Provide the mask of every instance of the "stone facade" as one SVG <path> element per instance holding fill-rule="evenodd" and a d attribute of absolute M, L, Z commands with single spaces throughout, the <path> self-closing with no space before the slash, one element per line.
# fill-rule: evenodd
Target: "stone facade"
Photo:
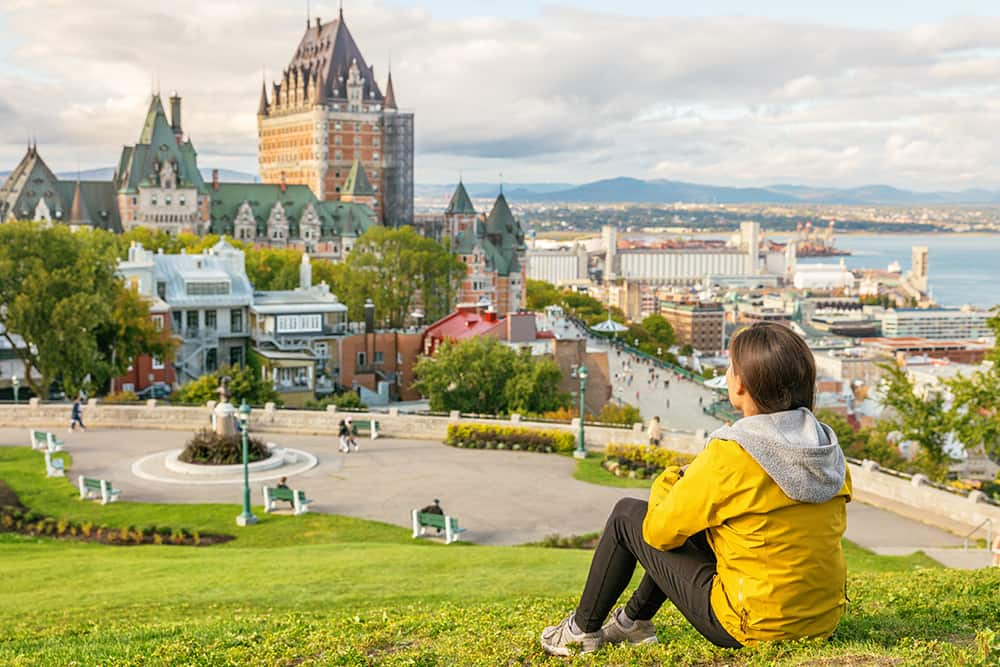
<path fill-rule="evenodd" d="M 369 66 L 348 29 L 341 11 L 337 19 L 324 25 L 317 17 L 315 24 L 308 24 L 288 67 L 283 70 L 281 79 L 269 87 L 263 83 L 258 107 L 259 171 L 264 183 L 284 182 L 308 186 L 323 201 L 341 201 L 344 181 L 355 162 L 362 164 L 374 190 L 371 203 L 377 219 L 387 226 L 396 227 L 413 223 L 413 114 L 398 110 L 390 72 L 384 94 L 377 84 L 373 66 Z"/>

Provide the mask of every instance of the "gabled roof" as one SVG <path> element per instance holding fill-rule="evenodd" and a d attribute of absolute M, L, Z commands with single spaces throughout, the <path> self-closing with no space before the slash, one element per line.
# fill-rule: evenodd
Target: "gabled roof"
<path fill-rule="evenodd" d="M 39 154 L 36 146 L 29 146 L 24 156 L 0 188 L 0 222 L 4 221 L 10 216 L 19 219 L 33 219 L 39 200 L 44 199 L 47 207 L 53 216 L 65 210 L 58 186 L 59 180 L 42 159 Z"/>
<path fill-rule="evenodd" d="M 82 194 L 80 181 L 78 180 L 75 185 L 71 208 L 68 218 L 68 222 L 72 224 L 83 225 L 90 225 L 95 224 L 90 211 Z"/>
<path fill-rule="evenodd" d="M 498 196 L 487 218 L 486 225 L 486 233 L 501 235 L 507 233 L 513 233 L 517 224 L 510 209 L 505 197 L 502 192 Z"/>
<path fill-rule="evenodd" d="M 476 211 L 466 190 L 461 180 L 460 180 L 446 210 L 446 215 L 475 215 Z"/>
<path fill-rule="evenodd" d="M 350 171 L 347 176 L 341 191 L 342 196 L 364 197 L 373 196 L 375 193 L 373 188 L 359 159 L 355 159 Z"/>
<path fill-rule="evenodd" d="M 153 95 L 143 126 L 138 143 L 134 146 L 124 146 L 116 175 L 115 186 L 117 190 L 124 192 L 135 192 L 140 186 L 155 186 L 160 178 L 156 168 L 166 162 L 177 162 L 178 187 L 192 187 L 203 193 L 208 192 L 197 166 L 197 153 L 190 140 L 179 142 L 167 118 L 159 95 Z"/>
<path fill-rule="evenodd" d="M 347 99 L 346 82 L 352 61 L 356 61 L 361 74 L 364 79 L 363 100 L 383 102 L 384 98 L 376 82 L 373 68 L 368 65 L 347 27 L 341 10 L 337 19 L 325 24 L 309 24 L 288 67 L 288 72 L 298 72 L 300 77 L 318 74 L 319 102 L 335 99 Z"/>

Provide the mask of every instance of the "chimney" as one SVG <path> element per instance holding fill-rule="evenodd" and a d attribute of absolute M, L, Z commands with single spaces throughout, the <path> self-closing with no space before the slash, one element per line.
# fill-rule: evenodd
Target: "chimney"
<path fill-rule="evenodd" d="M 365 329 L 365 333 L 369 334 L 374 332 L 374 318 L 375 308 L 371 299 L 367 299 L 364 305 Z"/>
<path fill-rule="evenodd" d="M 171 126 L 177 141 L 180 142 L 183 135 L 182 127 L 181 108 L 181 99 L 175 90 L 170 98 L 171 116 Z"/>
<path fill-rule="evenodd" d="M 304 290 L 308 290 L 312 287 L 311 276 L 311 266 L 310 259 L 307 253 L 303 253 L 299 271 L 300 277 L 300 289 Z"/>
<path fill-rule="evenodd" d="M 280 192 L 285 193 L 287 189 L 286 178 L 285 172 L 283 170 L 280 174 Z"/>
<path fill-rule="evenodd" d="M 219 169 L 212 169 L 212 188 L 214 192 L 219 190 Z"/>

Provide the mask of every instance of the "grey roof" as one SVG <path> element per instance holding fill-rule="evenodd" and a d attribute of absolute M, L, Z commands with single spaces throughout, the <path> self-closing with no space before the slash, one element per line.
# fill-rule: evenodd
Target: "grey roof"
<path fill-rule="evenodd" d="M 155 281 L 166 283 L 165 301 L 172 307 L 247 306 L 253 301 L 253 292 L 245 270 L 245 261 L 243 252 L 222 241 L 209 251 L 199 254 L 181 254 L 171 255 L 158 253 L 153 256 Z M 224 280 L 230 282 L 229 295 L 187 295 L 186 282 L 215 282 Z"/>
<path fill-rule="evenodd" d="M 359 159 L 356 158 L 347 177 L 341 190 L 341 196 L 373 196 L 375 192 Z"/>
<path fill-rule="evenodd" d="M 262 291 L 254 292 L 252 310 L 264 314 L 295 313 L 346 312 L 347 308 L 344 304 L 340 303 L 337 297 L 331 293 L 327 285 L 315 285 L 308 289 L 301 289 L 273 291 Z"/>

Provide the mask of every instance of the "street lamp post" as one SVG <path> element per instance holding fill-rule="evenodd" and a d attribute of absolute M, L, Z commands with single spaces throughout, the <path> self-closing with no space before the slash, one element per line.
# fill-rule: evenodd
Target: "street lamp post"
<path fill-rule="evenodd" d="M 12 376 L 11 380 L 13 391 L 13 396 L 14 404 L 17 404 L 19 396 L 19 387 L 20 381 L 17 376 Z"/>
<path fill-rule="evenodd" d="M 236 518 L 236 522 L 238 526 L 243 526 L 252 525 L 257 523 L 257 519 L 252 515 L 250 507 L 250 492 L 248 476 L 248 439 L 249 417 L 252 410 L 244 398 L 238 411 L 241 428 L 242 444 L 242 456 L 244 472 L 243 507 L 243 513 Z"/>
<path fill-rule="evenodd" d="M 574 457 L 581 459 L 586 458 L 586 453 L 584 435 L 585 394 L 586 380 L 588 376 L 588 372 L 586 366 L 581 364 L 578 370 L 577 374 L 580 380 L 580 405 L 579 428 L 579 437 L 576 450 L 574 452 Z"/>

